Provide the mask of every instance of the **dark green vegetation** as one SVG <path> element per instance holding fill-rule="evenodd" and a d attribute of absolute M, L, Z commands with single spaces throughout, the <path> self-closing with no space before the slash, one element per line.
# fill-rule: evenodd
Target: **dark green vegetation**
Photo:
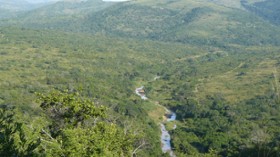
<path fill-rule="evenodd" d="M 138 135 L 131 133 L 131 130 L 125 132 L 114 124 L 98 120 L 98 118 L 104 119 L 106 116 L 105 112 L 106 108 L 102 106 L 96 107 L 89 99 L 85 99 L 79 96 L 79 93 L 68 93 L 68 91 L 60 92 L 54 91 L 48 95 L 38 94 L 41 107 L 47 114 L 50 120 L 47 131 L 39 125 L 35 123 L 31 126 L 23 123 L 16 119 L 15 114 L 6 107 L 1 108 L 1 156 L 93 156 L 122 156 L 125 154 L 133 154 L 132 149 Z"/>
<path fill-rule="evenodd" d="M 0 104 L 4 104 L 1 109 L 0 150 L 4 156 L 121 156 L 130 156 L 135 153 L 139 156 L 164 156 L 160 149 L 160 133 L 158 123 L 162 121 L 164 110 L 158 104 L 165 106 L 177 113 L 176 129 L 172 130 L 173 125 L 169 123 L 167 127 L 170 131 L 175 154 L 179 156 L 207 156 L 276 157 L 280 156 L 280 127 L 279 105 L 280 29 L 271 14 L 264 16 L 250 8 L 277 8 L 278 2 L 270 0 L 262 2 L 251 0 L 241 2 L 234 0 L 230 6 L 222 0 L 214 3 L 210 1 L 197 2 L 190 0 L 168 0 L 158 2 L 147 0 L 113 4 L 94 1 L 75 3 L 63 2 L 27 13 L 18 19 L 3 20 L 2 25 L 14 24 L 14 27 L 0 27 Z M 144 101 L 134 94 L 135 87 L 145 85 L 145 91 L 149 100 Z M 40 102 L 34 101 L 39 97 L 34 93 L 39 93 Z M 59 92 L 67 88 L 68 92 Z M 64 11 L 58 12 L 64 6 Z M 159 79 L 153 80 L 156 75 Z"/>

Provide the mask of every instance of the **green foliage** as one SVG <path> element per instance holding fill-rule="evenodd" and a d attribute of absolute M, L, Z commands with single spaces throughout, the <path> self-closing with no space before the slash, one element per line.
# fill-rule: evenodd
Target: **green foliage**
<path fill-rule="evenodd" d="M 63 154 L 67 156 L 102 156 L 106 157 L 107 156 L 130 156 L 133 148 L 132 145 L 134 141 L 134 137 L 128 134 L 125 135 L 123 131 L 119 128 L 117 128 L 114 124 L 108 125 L 103 124 L 105 123 L 98 123 L 94 128 L 84 129 L 79 128 L 73 129 L 68 129 L 64 130 L 60 138 L 63 142 Z"/>
<path fill-rule="evenodd" d="M 81 97 L 78 92 L 70 93 L 67 91 L 62 92 L 54 91 L 48 95 L 38 94 L 42 109 L 49 115 L 52 123 L 49 127 L 51 133 L 49 136 L 51 139 L 59 144 L 59 148 L 53 147 L 45 149 L 47 155 L 56 156 L 125 156 L 129 156 L 132 152 L 134 142 L 137 140 L 136 135 L 134 135 L 129 132 L 125 132 L 114 124 L 113 123 L 109 123 L 103 120 L 106 116 L 105 112 L 106 108 L 102 106 L 96 106 L 89 99 Z M 88 122 L 86 126 L 85 121 L 95 121 L 92 123 Z M 48 135 L 45 131 L 44 133 Z"/>
<path fill-rule="evenodd" d="M 86 156 L 84 157 L 93 156 L 128 156 L 132 153 L 134 140 L 135 140 L 135 136 L 128 135 L 130 134 L 125 135 L 123 131 L 114 124 L 108 125 L 103 123 L 99 123 L 94 127 L 84 129 L 79 127 L 72 129 L 63 129 L 58 137 L 56 138 L 59 142 L 59 148 L 52 146 L 54 145 L 49 145 L 45 151 L 47 156 Z"/>
<path fill-rule="evenodd" d="M 176 154 L 187 155 L 194 153 L 200 155 L 209 153 L 212 147 L 220 154 L 230 156 L 251 154 L 257 147 L 252 143 L 250 135 L 254 127 L 270 121 L 267 125 L 273 131 L 268 131 L 271 137 L 277 139 L 278 135 L 277 128 L 277 111 L 275 103 L 277 98 L 277 70 L 279 59 L 279 48 L 270 45 L 258 46 L 228 46 L 224 48 L 184 45 L 176 43 L 167 43 L 151 41 L 142 41 L 130 39 L 112 38 L 101 36 L 91 36 L 53 31 L 32 30 L 11 28 L 2 28 L 1 33 L 4 37 L 0 39 L 1 43 L 1 74 L 2 78 L 0 98 L 1 102 L 18 105 L 23 111 L 32 114 L 31 118 L 25 118 L 25 124 L 36 125 L 37 129 L 31 139 L 41 138 L 41 144 L 36 150 L 49 154 L 69 154 L 71 148 L 78 149 L 80 145 L 64 145 L 58 140 L 77 140 L 77 144 L 82 142 L 69 135 L 72 129 L 84 134 L 84 130 L 96 126 L 100 122 L 105 122 L 106 126 L 112 122 L 123 128 L 128 126 L 122 123 L 125 120 L 130 122 L 130 128 L 136 129 L 143 138 L 133 143 L 133 148 L 140 146 L 139 141 L 143 139 L 146 143 L 137 154 L 143 156 L 160 156 L 159 130 L 156 122 L 164 115 L 163 111 L 152 111 L 155 105 L 154 100 L 178 113 L 177 129 L 171 135 Z M 27 120 L 36 116 L 42 117 L 40 108 L 34 104 L 34 92 L 45 93 L 51 89 L 69 88 L 68 92 L 54 91 L 46 95 L 40 95 L 42 108 L 49 119 L 49 124 L 40 125 L 36 122 L 31 122 Z M 146 87 L 149 100 L 144 102 L 134 94 L 134 89 L 142 85 Z M 267 141 L 265 152 L 270 149 L 277 150 L 278 146 L 277 140 Z M 79 94 L 69 92 L 81 87 L 85 89 Z M 109 114 L 105 114 L 105 107 L 101 109 L 99 104 L 107 104 Z M 274 99 L 262 98 L 265 93 Z M 121 152 L 130 154 L 133 150 L 125 150 Z M 156 76 L 161 76 L 156 80 L 152 79 Z M 272 156 L 277 151 L 270 151 Z M 30 138 L 30 132 L 25 136 Z M 239 75 L 242 71 L 246 75 Z M 97 103 L 92 103 L 89 98 Z M 108 152 L 107 148 L 101 147 Z"/>
<path fill-rule="evenodd" d="M 60 91 L 54 91 L 49 94 L 50 95 L 37 94 L 39 98 L 37 99 L 41 103 L 40 107 L 49 115 L 52 120 L 53 124 L 52 128 L 59 131 L 60 128 L 67 128 L 78 127 L 79 123 L 82 126 L 84 122 L 90 118 L 105 118 L 105 112 L 106 108 L 104 106 L 96 107 L 92 101 L 88 99 L 80 97 L 78 92 L 72 93 L 68 93 L 68 91 L 58 92 Z"/>
<path fill-rule="evenodd" d="M 1 107 L 0 110 L 0 156 L 38 156 L 38 151 L 37 154 L 35 150 L 41 143 L 41 142 L 40 138 L 32 136 L 32 135 L 27 136 L 26 130 L 24 128 L 23 123 L 19 122 L 15 119 L 15 113 L 14 109 L 11 109 L 5 106 Z"/>
<path fill-rule="evenodd" d="M 194 116 L 187 116 L 184 124 L 173 132 L 174 140 L 174 144 L 175 148 L 180 150 L 181 153 L 185 154 L 189 154 L 196 151 L 194 148 L 201 152 L 207 152 L 212 149 L 217 151 L 217 153 L 223 156 L 277 156 L 277 151 L 279 147 L 279 144 L 277 144 L 279 132 L 277 129 L 271 129 L 279 123 L 272 120 L 264 120 L 275 116 L 266 114 L 265 117 L 262 113 L 267 112 L 261 108 L 266 108 L 266 110 L 275 110 L 276 107 L 264 105 L 276 102 L 268 96 L 260 99 L 255 98 L 249 102 L 240 104 L 240 106 L 227 105 L 223 104 L 225 100 L 220 100 L 217 98 L 208 98 L 213 100 L 203 103 L 207 106 L 200 106 L 200 110 L 193 108 L 187 108 L 189 115 L 196 115 Z M 269 127 L 270 132 L 266 131 Z M 181 115 L 181 112 L 176 112 L 180 115 Z M 195 104 L 196 108 L 199 105 Z M 256 104 L 262 105 L 260 107 Z M 253 105 L 254 109 L 250 107 Z M 271 136 L 275 136 L 272 139 Z M 265 121 L 265 123 L 261 122 Z"/>
<path fill-rule="evenodd" d="M 112 122 L 108 122 L 104 119 L 106 116 L 104 106 L 96 106 L 88 99 L 80 97 L 77 92 L 73 93 L 54 91 L 48 95 L 38 94 L 41 105 L 42 108 L 49 117 L 51 122 L 49 126 L 40 126 L 41 130 L 30 128 L 31 132 L 27 130 L 28 125 L 19 122 L 15 120 L 15 116 L 20 116 L 16 111 L 3 108 L 0 109 L 0 114 L 1 126 L 0 135 L 1 139 L 0 144 L 0 155 L 3 156 L 82 156 L 86 157 L 93 156 L 131 156 L 133 153 L 134 145 L 141 136 L 140 134 L 134 134 L 131 129 L 125 131 Z M 93 123 L 88 122 L 93 120 Z M 38 125 L 35 122 L 33 125 Z M 88 120 L 87 124 L 84 123 Z"/>
<path fill-rule="evenodd" d="M 189 0 L 161 1 L 142 0 L 115 4 L 98 1 L 76 2 L 63 2 L 27 13 L 18 19 L 2 21 L 4 25 L 19 25 L 25 28 L 0 28 L 0 103 L 13 104 L 19 107 L 22 114 L 14 111 L 10 114 L 19 117 L 10 119 L 2 112 L 3 122 L 0 136 L 4 138 L 0 146 L 6 152 L 32 156 L 39 152 L 44 156 L 169 156 L 161 153 L 158 121 L 162 121 L 165 110 L 160 105 L 167 107 L 177 113 L 176 130 L 170 130 L 174 151 L 177 156 L 192 156 L 203 157 L 225 156 L 232 157 L 279 156 L 279 97 L 279 69 L 280 65 L 279 44 L 279 27 L 255 15 L 277 23 L 277 2 L 273 0 L 244 4 L 246 8 L 254 12 L 253 14 L 230 4 L 240 4 L 238 0 L 230 2 L 223 0 L 218 2 Z M 135 88 L 144 85 L 149 100 L 144 101 L 134 94 Z M 39 94 L 41 109 L 34 101 L 34 92 L 45 93 L 53 89 L 70 89 L 66 91 L 53 91 L 48 94 Z M 81 93 L 71 92 L 83 87 Z M 104 108 L 101 104 L 107 104 Z"/>

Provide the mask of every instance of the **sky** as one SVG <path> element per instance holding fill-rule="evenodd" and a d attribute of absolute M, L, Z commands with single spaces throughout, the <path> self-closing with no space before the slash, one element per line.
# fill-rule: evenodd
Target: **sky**
<path fill-rule="evenodd" d="M 120 2 L 131 1 L 129 0 L 104 0 L 102 1 L 109 2 Z"/>
<path fill-rule="evenodd" d="M 44 3 L 48 2 L 61 1 L 59 0 L 25 0 L 31 3 Z M 131 1 L 129 0 L 104 0 L 102 1 L 109 2 L 118 2 Z"/>
<path fill-rule="evenodd" d="M 25 0 L 31 3 L 44 3 L 49 2 L 58 1 L 60 0 Z"/>
<path fill-rule="evenodd" d="M 104 0 L 102 1 L 109 2 L 120 2 L 131 1 L 129 0 Z"/>

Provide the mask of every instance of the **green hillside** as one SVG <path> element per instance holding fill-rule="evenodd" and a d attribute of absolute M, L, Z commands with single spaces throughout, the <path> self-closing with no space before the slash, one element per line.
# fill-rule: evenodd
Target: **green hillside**
<path fill-rule="evenodd" d="M 161 2 L 139 1 L 113 4 L 95 0 L 96 1 L 78 2 L 74 3 L 70 2 L 62 2 L 32 11 L 22 16 L 19 21 L 13 24 L 19 23 L 25 27 L 34 28 L 53 29 L 64 30 L 74 32 L 81 32 L 93 34 L 100 34 L 133 38 L 141 39 L 146 38 L 154 40 L 167 41 L 196 44 L 223 45 L 229 43 L 235 44 L 250 45 L 270 44 L 279 45 L 279 28 L 272 25 L 268 22 L 259 17 L 254 14 L 248 12 L 244 9 L 236 8 L 229 8 L 225 2 L 213 3 L 207 1 L 195 2 L 191 0 L 185 1 L 166 1 Z M 243 6 L 249 8 L 250 5 L 242 1 Z M 277 15 L 276 11 L 272 11 Z"/>
<path fill-rule="evenodd" d="M 56 29 L 60 28 L 64 28 L 72 25 L 72 23 L 76 23 L 81 17 L 82 19 L 85 14 L 94 13 L 112 5 L 114 4 L 110 3 L 105 3 L 100 0 L 92 0 L 90 1 L 63 1 L 59 2 L 36 9 L 23 14 L 17 19 L 16 18 L 16 23 L 18 23 L 22 24 L 27 27 L 43 28 L 46 29 L 46 28 L 51 29 L 56 28 Z"/>
<path fill-rule="evenodd" d="M 245 8 L 266 20 L 269 21 L 274 24 L 279 25 L 280 23 L 280 19 L 278 15 L 280 14 L 279 8 L 280 6 L 280 2 L 276 0 L 258 1 L 254 3 L 248 3 L 247 1 L 243 0 L 242 3 Z"/>
<path fill-rule="evenodd" d="M 280 29 L 277 23 L 277 2 L 272 0 L 262 1 L 254 0 L 242 1 L 234 0 L 229 3 L 225 0 L 214 1 L 174 0 L 155 1 L 142 0 L 120 3 L 109 3 L 95 0 L 83 2 L 61 2 L 28 12 L 17 18 L 1 21 L 0 34 L 0 120 L 0 156 L 148 156 L 170 156 L 161 152 L 161 139 L 160 122 L 165 125 L 171 136 L 171 145 L 176 156 L 205 157 L 278 157 L 280 150 L 279 138 L 280 134 L 279 98 L 280 62 Z M 166 123 L 165 107 L 176 113 L 177 117 L 175 121 Z M 143 85 L 148 100 L 142 100 L 135 93 L 135 89 Z M 251 7 L 266 11 L 261 14 Z"/>
<path fill-rule="evenodd" d="M 20 15 L 26 11 L 29 11 L 37 8 L 43 6 L 43 4 L 33 4 L 26 2 L 28 1 L 22 0 L 0 0 L 0 19 L 5 19 L 14 18 Z"/>

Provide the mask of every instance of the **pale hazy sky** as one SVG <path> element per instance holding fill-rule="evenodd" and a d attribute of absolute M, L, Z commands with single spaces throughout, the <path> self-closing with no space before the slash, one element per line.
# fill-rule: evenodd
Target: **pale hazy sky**
<path fill-rule="evenodd" d="M 120 2 L 131 1 L 129 0 L 104 0 L 102 1 L 109 2 Z"/>
<path fill-rule="evenodd" d="M 42 3 L 47 2 L 60 1 L 58 0 L 25 0 L 31 3 Z"/>
<path fill-rule="evenodd" d="M 61 1 L 59 0 L 25 0 L 31 3 L 43 3 L 48 2 Z M 105 1 L 110 2 L 118 2 L 131 1 L 129 0 L 103 0 L 103 1 L 107 2 Z"/>

